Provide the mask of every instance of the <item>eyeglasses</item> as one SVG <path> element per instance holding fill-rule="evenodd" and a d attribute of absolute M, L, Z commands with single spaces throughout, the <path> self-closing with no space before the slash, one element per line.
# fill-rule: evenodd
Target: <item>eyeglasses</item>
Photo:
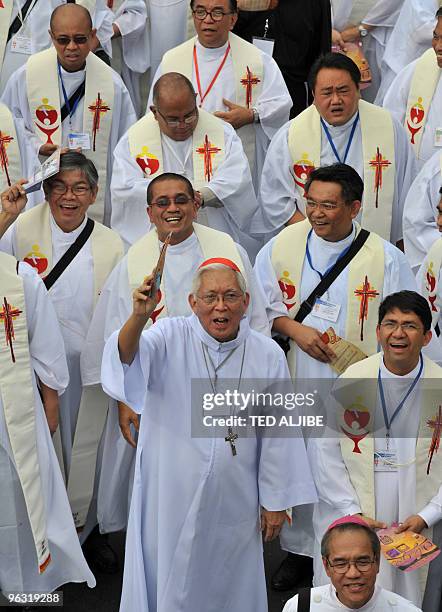
<path fill-rule="evenodd" d="M 161 209 L 167 209 L 172 202 L 177 206 L 184 206 L 191 202 L 194 202 L 194 199 L 189 196 L 182 194 L 177 196 L 173 198 L 165 197 L 167 196 L 161 197 L 155 201 L 150 204 L 151 206 L 155 205 Z"/>
<path fill-rule="evenodd" d="M 416 332 L 423 329 L 422 327 L 417 325 L 413 323 L 405 323 L 401 324 L 393 321 L 384 321 L 380 323 L 380 327 L 383 327 L 387 331 L 393 332 L 400 328 L 405 332 Z"/>
<path fill-rule="evenodd" d="M 364 558 L 358 559 L 354 561 L 339 561 L 332 563 L 327 559 L 327 563 L 329 567 L 333 569 L 337 574 L 345 574 L 349 569 L 351 565 L 355 565 L 356 569 L 361 573 L 365 573 L 369 571 L 374 563 L 376 563 L 376 559 L 368 559 Z"/>
<path fill-rule="evenodd" d="M 178 127 L 182 123 L 189 125 L 195 122 L 196 118 L 197 120 L 198 113 L 196 106 L 191 115 L 187 115 L 184 119 L 170 119 L 166 117 L 160 112 L 158 108 L 155 108 L 157 112 L 170 127 Z"/>
<path fill-rule="evenodd" d="M 52 193 L 59 195 L 63 195 L 67 193 L 70 189 L 73 194 L 77 196 L 83 196 L 92 189 L 87 186 L 81 184 L 70 186 L 68 186 L 61 182 L 54 182 L 49 184 L 50 190 L 51 188 Z"/>
<path fill-rule="evenodd" d="M 233 11 L 225 12 L 220 9 L 215 8 L 211 11 L 207 11 L 206 9 L 202 8 L 198 8 L 192 11 L 193 15 L 199 20 L 204 20 L 209 14 L 213 21 L 218 22 L 222 20 L 225 15 L 233 14 Z"/>
<path fill-rule="evenodd" d="M 85 45 L 88 41 L 89 40 L 89 36 L 82 35 L 79 35 L 71 37 L 65 36 L 60 36 L 53 39 L 61 46 L 65 46 L 69 45 L 71 41 L 73 41 L 75 45 L 82 46 L 80 45 Z"/>
<path fill-rule="evenodd" d="M 202 296 L 197 294 L 197 298 L 201 299 L 206 305 L 213 305 L 219 301 L 221 298 L 225 304 L 234 304 L 238 302 L 243 298 L 244 294 L 232 291 L 229 291 L 224 294 L 208 293 Z"/>
<path fill-rule="evenodd" d="M 307 207 L 311 209 L 317 209 L 327 211 L 332 211 L 342 207 L 339 205 L 334 203 L 324 202 L 317 202 L 311 199 L 307 199 L 306 202 Z"/>

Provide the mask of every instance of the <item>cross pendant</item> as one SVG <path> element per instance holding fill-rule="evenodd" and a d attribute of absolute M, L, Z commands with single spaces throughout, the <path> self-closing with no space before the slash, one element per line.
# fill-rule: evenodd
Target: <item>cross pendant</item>
<path fill-rule="evenodd" d="M 233 432 L 231 427 L 229 427 L 228 430 L 228 434 L 225 438 L 226 442 L 230 443 L 232 453 L 233 457 L 237 455 L 237 452 L 235 444 L 235 440 L 239 437 L 238 434 L 237 434 Z"/>

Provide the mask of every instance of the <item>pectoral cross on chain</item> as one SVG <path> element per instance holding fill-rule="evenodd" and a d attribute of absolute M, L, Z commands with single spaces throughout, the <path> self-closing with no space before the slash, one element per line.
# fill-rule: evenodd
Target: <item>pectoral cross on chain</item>
<path fill-rule="evenodd" d="M 232 453 L 233 457 L 237 455 L 237 452 L 235 444 L 235 440 L 239 437 L 237 433 L 234 433 L 231 427 L 229 427 L 228 430 L 228 434 L 225 438 L 226 442 L 230 443 Z"/>

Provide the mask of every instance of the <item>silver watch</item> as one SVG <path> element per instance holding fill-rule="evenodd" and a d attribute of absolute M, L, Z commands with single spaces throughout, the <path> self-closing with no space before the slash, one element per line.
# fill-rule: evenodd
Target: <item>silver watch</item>
<path fill-rule="evenodd" d="M 362 38 L 366 37 L 368 33 L 368 31 L 361 23 L 358 27 L 358 29 L 359 33 Z"/>

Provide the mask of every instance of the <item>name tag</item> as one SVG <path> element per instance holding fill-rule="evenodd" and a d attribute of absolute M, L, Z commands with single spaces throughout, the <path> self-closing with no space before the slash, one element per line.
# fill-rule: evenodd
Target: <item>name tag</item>
<path fill-rule="evenodd" d="M 341 306 L 340 304 L 336 304 L 323 299 L 317 298 L 313 307 L 312 311 L 312 315 L 332 322 L 336 322 L 338 318 Z"/>
<path fill-rule="evenodd" d="M 33 54 L 32 53 L 32 42 L 31 37 L 21 34 L 16 34 L 11 41 L 11 52 L 29 55 Z"/>
<path fill-rule="evenodd" d="M 89 133 L 68 133 L 68 145 L 70 149 L 75 149 L 80 148 L 83 150 L 88 150 L 91 148 L 90 143 L 90 137 Z"/>
<path fill-rule="evenodd" d="M 396 450 L 381 450 L 375 452 L 374 457 L 374 472 L 398 472 Z"/>
<path fill-rule="evenodd" d="M 274 39 L 271 39 L 259 37 L 253 37 L 253 45 L 265 53 L 271 56 L 273 55 L 274 46 L 275 42 Z"/>
<path fill-rule="evenodd" d="M 435 133 L 434 146 L 438 147 L 442 147 L 442 127 L 438 127 L 437 129 L 436 127 Z"/>

